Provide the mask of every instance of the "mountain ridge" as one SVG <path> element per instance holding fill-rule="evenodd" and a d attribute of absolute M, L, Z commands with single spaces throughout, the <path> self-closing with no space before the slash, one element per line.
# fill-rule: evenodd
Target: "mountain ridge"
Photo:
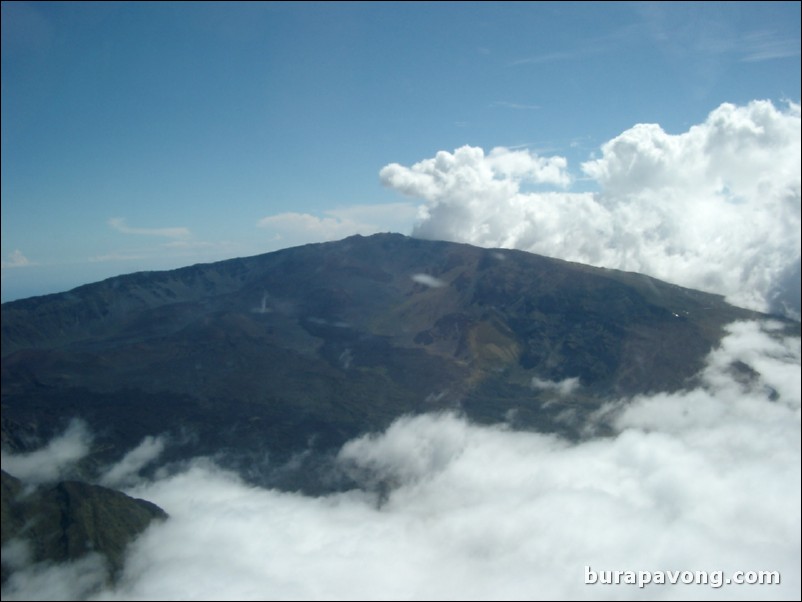
<path fill-rule="evenodd" d="M 263 258 L 292 254 L 301 250 L 312 250 L 334 244 L 373 239 L 420 240 L 393 233 L 386 233 L 369 236 L 355 235 L 334 243 L 312 243 L 248 257 L 196 264 L 170 270 L 143 271 L 115 276 L 96 282 L 82 285 L 67 291 L 19 299 L 3 303 L 4 312 L 38 309 L 52 302 L 70 302 L 87 307 L 83 318 L 106 318 L 111 311 L 124 313 L 145 309 L 153 310 L 166 306 L 193 300 L 195 296 L 179 296 L 183 293 L 192 292 L 191 286 L 167 288 L 155 289 L 150 298 L 143 296 L 128 299 L 128 303 L 122 302 L 111 308 L 98 303 L 94 305 L 92 293 L 104 287 L 112 291 L 125 293 L 150 280 L 167 279 L 172 275 L 183 284 L 193 280 L 191 273 L 208 268 L 228 268 L 228 270 L 215 269 L 218 275 L 226 271 L 232 272 L 227 279 L 205 280 L 206 293 L 223 294 L 236 292 L 246 273 Z M 500 254 L 521 255 L 539 259 L 557 265 L 570 266 L 579 270 L 599 271 L 614 279 L 627 279 L 630 285 L 633 277 L 642 279 L 644 289 L 653 288 L 655 282 L 694 294 L 699 293 L 724 302 L 724 296 L 675 285 L 638 273 L 606 268 L 601 268 L 513 249 L 483 249 Z M 19 349 L 30 348 L 30 344 L 23 344 L 15 340 L 14 333 L 9 333 L 5 322 L 2 328 L 2 357 Z M 479 248 L 468 244 L 437 241 L 424 241 L 433 243 L 475 249 Z M 216 285 L 222 289 L 213 290 Z M 46 338 L 52 339 L 52 332 Z"/>
<path fill-rule="evenodd" d="M 112 578 L 122 570 L 126 546 L 155 520 L 165 520 L 169 517 L 160 507 L 148 501 L 131 497 L 121 492 L 106 487 L 70 480 L 52 483 L 33 489 L 3 469 L 2 474 L 2 547 L 13 543 L 22 544 L 27 549 L 27 562 L 61 562 L 78 560 L 91 553 L 99 553 L 107 563 Z M 7 565 L 4 558 L 2 577 L 3 583 L 14 571 L 13 562 Z"/>
<path fill-rule="evenodd" d="M 767 316 L 727 305 L 722 298 L 633 273 L 591 267 L 523 252 L 409 238 L 395 233 L 296 247 L 261 255 L 158 272 L 143 272 L 112 278 L 58 294 L 5 303 L 2 311 L 3 445 L 24 450 L 25 433 L 45 437 L 77 414 L 107 438 L 105 462 L 148 435 L 168 434 L 176 443 L 166 455 L 176 461 L 190 454 L 223 454 L 244 456 L 257 478 L 300 453 L 333 451 L 354 435 L 382 429 L 402 414 L 455 409 L 480 422 L 501 422 L 578 438 L 587 429 L 589 417 L 607 400 L 660 390 L 677 390 L 690 383 L 729 322 Z"/>

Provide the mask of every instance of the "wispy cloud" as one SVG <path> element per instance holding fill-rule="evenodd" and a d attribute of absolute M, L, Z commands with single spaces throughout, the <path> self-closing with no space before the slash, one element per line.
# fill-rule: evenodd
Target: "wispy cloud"
<path fill-rule="evenodd" d="M 531 385 L 533 389 L 538 390 L 552 391 L 557 393 L 560 397 L 565 397 L 575 392 L 580 387 L 580 382 L 578 377 L 567 378 L 561 381 L 551 381 L 533 377 L 531 381 Z"/>
<path fill-rule="evenodd" d="M 516 60 L 510 63 L 511 66 L 515 66 L 531 64 L 543 64 L 556 62 L 577 60 L 595 52 L 593 50 L 585 48 L 578 48 L 578 49 L 566 51 L 557 51 L 544 53 L 529 57 Z"/>
<path fill-rule="evenodd" d="M 356 205 L 326 211 L 321 217 L 307 213 L 289 212 L 267 216 L 257 222 L 256 226 L 274 232 L 274 240 L 287 244 L 302 244 L 334 240 L 357 234 L 366 235 L 389 231 L 407 233 L 411 230 L 417 213 L 417 204 L 407 202 L 365 205 Z"/>
<path fill-rule="evenodd" d="M 424 285 L 431 288 L 440 288 L 445 287 L 447 283 L 435 277 L 428 274 L 422 273 L 417 273 L 411 276 L 411 278 L 414 282 Z"/>
<path fill-rule="evenodd" d="M 26 266 L 35 265 L 18 249 L 15 250 L 7 255 L 8 259 L 4 260 L 0 263 L 2 269 L 26 267 Z"/>
<path fill-rule="evenodd" d="M 211 249 L 227 249 L 232 246 L 230 243 L 224 242 L 196 241 L 180 240 L 175 240 L 159 245 L 163 248 L 188 250 Z"/>
<path fill-rule="evenodd" d="M 122 233 L 129 234 L 151 236 L 158 236 L 170 238 L 185 238 L 190 236 L 190 232 L 188 228 L 184 227 L 150 228 L 139 228 L 127 226 L 123 218 L 110 218 L 108 221 L 109 226 Z"/>
<path fill-rule="evenodd" d="M 86 456 L 90 451 L 93 438 L 85 423 L 75 418 L 62 435 L 55 438 L 43 448 L 36 451 L 17 455 L 1 452 L 3 470 L 8 471 L 16 477 L 33 484 L 51 482 L 69 476 L 71 470 L 77 462 Z"/>
<path fill-rule="evenodd" d="M 759 62 L 800 56 L 800 37 L 791 37 L 776 30 L 765 29 L 751 31 L 742 29 L 728 20 L 720 13 L 713 11 L 706 15 L 690 7 L 678 8 L 660 3 L 637 3 L 633 8 L 640 16 L 640 27 L 652 44 L 661 49 L 670 56 L 691 59 L 698 68 L 699 63 L 706 68 L 717 65 L 716 61 L 726 59 L 742 62 Z M 694 11 L 694 19 L 689 19 L 689 11 Z M 709 78 L 709 73 L 702 71 L 701 76 Z"/>
<path fill-rule="evenodd" d="M 800 39 L 778 38 L 776 33 L 768 31 L 760 31 L 749 34 L 745 37 L 741 49 L 744 55 L 741 59 L 742 62 L 758 62 L 800 56 Z"/>
<path fill-rule="evenodd" d="M 541 108 L 539 105 L 522 103 L 513 102 L 507 101 L 496 101 L 491 103 L 491 107 L 495 107 L 512 109 L 517 110 L 537 110 Z"/>
<path fill-rule="evenodd" d="M 119 262 L 163 261 L 168 259 L 189 258 L 194 261 L 207 261 L 211 258 L 220 259 L 221 253 L 224 258 L 238 252 L 245 252 L 235 244 L 229 241 L 172 240 L 148 246 L 139 245 L 135 247 L 94 255 L 87 258 L 90 263 Z M 142 269 L 154 269 L 143 264 Z"/>
<path fill-rule="evenodd" d="M 112 466 L 102 475 L 100 480 L 103 485 L 110 487 L 120 487 L 138 478 L 139 471 L 159 457 L 165 448 L 165 437 L 146 436 L 138 446 L 126 454 L 119 462 Z"/>
<path fill-rule="evenodd" d="M 108 254 L 97 255 L 89 257 L 88 260 L 91 263 L 115 262 L 122 261 L 133 261 L 147 259 L 147 254 L 139 253 L 106 253 Z"/>
<path fill-rule="evenodd" d="M 585 39 L 573 48 L 566 48 L 539 53 L 510 62 L 508 66 L 537 65 L 580 60 L 589 57 L 605 53 L 613 49 L 629 45 L 643 38 L 643 33 L 639 24 L 628 24 L 606 34 Z"/>

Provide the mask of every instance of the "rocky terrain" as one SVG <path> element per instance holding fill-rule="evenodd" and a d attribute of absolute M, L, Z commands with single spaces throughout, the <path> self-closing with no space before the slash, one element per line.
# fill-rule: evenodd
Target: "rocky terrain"
<path fill-rule="evenodd" d="M 573 439 L 605 432 L 590 417 L 605 401 L 660 390 L 676 390 L 689 385 L 728 322 L 760 315 L 728 305 L 720 297 L 679 287 L 637 274 L 590 267 L 516 251 L 414 239 L 394 234 L 379 234 L 162 272 L 145 272 L 112 278 L 63 293 L 6 303 L 2 307 L 2 442 L 6 450 L 24 452 L 63 429 L 69 419 L 83 418 L 96 435 L 93 452 L 83 465 L 86 474 L 117 460 L 149 434 L 166 436 L 165 462 L 207 454 L 236 465 L 246 477 L 262 483 L 314 491 L 332 486 L 325 471 L 310 468 L 353 436 L 382 429 L 402 414 L 455 408 L 479 423 L 506 421 L 513 427 L 555 432 Z"/>

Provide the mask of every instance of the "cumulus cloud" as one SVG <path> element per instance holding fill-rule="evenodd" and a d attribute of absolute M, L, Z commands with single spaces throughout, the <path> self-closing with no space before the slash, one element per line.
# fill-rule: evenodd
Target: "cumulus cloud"
<path fill-rule="evenodd" d="M 174 238 L 178 239 L 185 238 L 190 236 L 190 232 L 188 228 L 184 227 L 148 228 L 143 228 L 129 227 L 123 218 L 110 218 L 107 225 L 120 232 L 128 234 L 151 236 L 159 236 L 169 238 Z"/>
<path fill-rule="evenodd" d="M 598 266 L 644 273 L 682 285 L 724 295 L 734 304 L 763 311 L 773 311 L 799 318 L 800 260 L 800 105 L 792 103 L 779 110 L 770 101 L 754 101 L 743 107 L 725 103 L 713 111 L 705 121 L 680 134 L 669 134 L 656 124 L 638 124 L 601 146 L 601 156 L 581 164 L 582 172 L 600 185 L 597 193 L 526 190 L 525 182 L 566 186 L 571 180 L 562 157 L 540 158 L 523 151 L 495 149 L 487 155 L 479 148 L 463 147 L 452 153 L 444 152 L 409 167 L 391 163 L 379 172 L 384 185 L 424 201 L 413 235 L 493 247 L 515 248 Z"/>
<path fill-rule="evenodd" d="M 52 482 L 64 478 L 75 465 L 88 454 L 91 448 L 92 436 L 84 422 L 76 419 L 71 422 L 64 433 L 52 439 L 48 445 L 41 449 L 33 452 L 21 454 L 12 454 L 4 450 L 0 452 L 2 469 L 21 480 L 33 484 Z"/>
<path fill-rule="evenodd" d="M 112 599 L 800 599 L 800 338 L 784 338 L 775 324 L 741 323 L 732 325 L 720 348 L 711 353 L 695 390 L 647 396 L 612 404 L 597 418 L 613 426 L 616 435 L 572 444 L 555 436 L 510 430 L 506 425 L 478 426 L 453 413 L 400 418 L 383 433 L 364 436 L 345 444 L 337 458 L 340 466 L 363 485 L 361 489 L 314 498 L 254 487 L 207 461 L 197 459 L 185 471 L 135 486 L 128 493 L 159 503 L 172 518 L 149 529 L 134 543 L 118 585 L 88 597 Z M 738 571 L 780 571 L 782 585 L 650 585 L 585 585 L 585 566 L 594 570 L 721 571 L 726 579 Z M 74 577 L 63 567 L 32 567 L 4 589 L 3 599 L 37 599 L 46 584 L 62 583 L 71 596 L 79 582 L 91 594 L 91 567 L 76 567 Z"/>
<path fill-rule="evenodd" d="M 490 203 L 500 202 L 516 194 L 524 183 L 550 184 L 565 186 L 569 184 L 570 179 L 566 170 L 567 162 L 563 157 L 542 158 L 526 150 L 515 150 L 499 147 L 487 154 L 480 148 L 464 146 L 451 153 L 442 150 L 432 159 L 426 159 L 408 168 L 395 163 L 385 166 L 380 172 L 381 182 L 408 195 L 423 198 L 431 202 L 447 202 L 451 199 L 464 203 L 483 199 Z"/>

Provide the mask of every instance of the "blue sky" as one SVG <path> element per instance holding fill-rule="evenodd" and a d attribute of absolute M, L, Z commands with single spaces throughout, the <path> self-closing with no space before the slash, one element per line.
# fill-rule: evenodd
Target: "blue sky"
<path fill-rule="evenodd" d="M 421 199 L 405 195 L 378 174 L 389 164 L 408 166 L 467 145 L 489 152 L 497 147 L 526 152 L 528 157 L 564 157 L 570 184 L 531 180 L 525 189 L 597 194 L 604 179 L 582 169 L 581 164 L 604 156 L 601 147 L 639 123 L 657 123 L 668 135 L 679 135 L 704 122 L 723 102 L 743 107 L 756 100 L 770 100 L 779 112 L 800 100 L 800 3 L 308 3 L 2 3 L 2 300 L 64 290 L 117 274 L 174 267 L 265 252 L 292 245 L 388 230 L 411 233 Z"/>

